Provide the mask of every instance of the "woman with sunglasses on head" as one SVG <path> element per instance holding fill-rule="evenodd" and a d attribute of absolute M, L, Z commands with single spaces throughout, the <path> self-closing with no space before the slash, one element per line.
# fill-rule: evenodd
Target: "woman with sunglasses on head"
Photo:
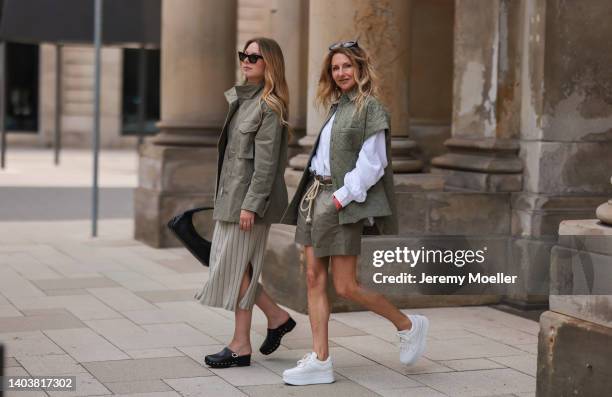
<path fill-rule="evenodd" d="M 391 169 L 389 116 L 377 97 L 377 79 L 367 53 L 354 41 L 332 44 L 323 62 L 316 99 L 317 104 L 329 108 L 328 116 L 322 127 L 295 195 L 283 218 L 283 223 L 297 224 L 296 242 L 304 246 L 307 269 L 308 309 L 313 339 L 313 352 L 304 356 L 296 367 L 284 371 L 283 378 L 286 383 L 300 385 L 334 382 L 334 376 L 328 343 L 328 324 L 330 311 L 326 288 L 328 275 L 327 266 L 330 261 L 335 291 L 342 297 L 358 303 L 391 321 L 397 329 L 400 340 L 400 362 L 407 364 L 413 364 L 424 351 L 429 321 L 424 316 L 403 314 L 382 295 L 364 288 L 358 283 L 356 273 L 357 258 L 360 253 L 363 226 L 375 226 L 381 234 L 397 234 L 397 223 L 394 199 L 393 174 Z"/>
<path fill-rule="evenodd" d="M 258 281 L 261 273 L 270 225 L 279 221 L 287 204 L 287 191 L 284 179 L 284 173 L 287 161 L 288 117 L 288 89 L 285 77 L 283 53 L 276 41 L 266 38 L 257 38 L 247 41 L 243 51 L 239 52 L 240 67 L 246 81 L 224 92 L 229 104 L 229 111 L 218 144 L 218 163 L 213 218 L 216 222 L 213 234 L 208 281 L 195 297 L 203 304 L 235 311 L 235 326 L 233 339 L 222 351 L 205 357 L 205 363 L 211 367 L 250 366 L 251 347 L 250 334 L 253 305 L 257 305 L 266 315 L 268 322 L 267 336 L 260 349 L 261 354 L 269 354 L 277 349 L 284 334 L 291 331 L 295 325 L 294 320 L 270 298 Z"/>

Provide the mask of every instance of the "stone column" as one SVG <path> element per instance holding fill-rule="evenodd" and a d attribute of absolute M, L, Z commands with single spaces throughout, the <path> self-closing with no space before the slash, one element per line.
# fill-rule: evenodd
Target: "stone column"
<path fill-rule="evenodd" d="M 295 0 L 289 1 L 275 0 L 271 2 L 270 15 L 270 36 L 276 40 L 283 50 L 286 72 L 286 77 L 290 93 L 289 116 L 289 121 L 292 128 L 292 133 L 290 138 L 288 155 L 291 157 L 303 151 L 298 142 L 305 134 L 306 124 L 307 92 L 308 16 L 308 0 Z"/>
<path fill-rule="evenodd" d="M 180 211 L 200 205 L 212 205 L 216 173 L 216 143 L 227 112 L 227 104 L 222 93 L 234 84 L 236 29 L 236 1 L 164 0 L 162 4 L 161 89 L 161 110 L 160 133 L 141 148 L 139 168 L 139 185 L 135 193 L 135 238 L 155 247 L 173 246 L 179 244 L 168 231 L 166 224 L 169 219 Z"/>
<path fill-rule="evenodd" d="M 381 82 L 382 99 L 389 109 L 392 117 L 391 128 L 393 135 L 393 163 L 395 172 L 414 172 L 422 169 L 422 162 L 410 156 L 417 144 L 407 138 L 409 129 L 410 22 L 410 13 L 411 1 L 393 0 L 383 2 L 372 0 L 342 0 L 331 2 L 320 0 L 310 0 L 309 8 L 308 92 L 306 136 L 299 141 L 300 145 L 310 149 L 314 143 L 324 120 L 325 110 L 315 108 L 314 102 L 322 61 L 331 43 L 342 40 L 358 39 L 360 44 L 368 50 L 375 63 Z M 308 154 L 302 154 L 290 159 L 290 166 L 296 170 L 303 170 L 308 158 Z"/>
<path fill-rule="evenodd" d="M 522 164 L 517 155 L 518 149 L 520 98 L 520 41 L 521 2 L 506 0 L 492 0 L 484 2 L 477 0 L 455 0 L 454 93 L 452 127 L 452 137 L 444 143 L 450 152 L 432 160 L 432 165 L 447 176 L 446 185 L 450 187 L 490 192 L 517 191 L 521 189 L 521 178 Z"/>
<path fill-rule="evenodd" d="M 548 301 L 548 294 L 535 297 L 528 293 L 538 284 L 548 285 L 550 249 L 557 239 L 560 222 L 564 220 L 588 219 L 593 217 L 593 209 L 612 196 L 612 187 L 608 182 L 612 165 L 612 138 L 609 131 L 612 121 L 612 108 L 608 105 L 612 99 L 609 80 L 612 75 L 612 49 L 609 41 L 599 39 L 610 36 L 612 28 L 604 16 L 612 13 L 612 3 L 605 0 L 596 0 L 568 9 L 562 0 L 538 0 L 524 2 L 523 64 L 521 82 L 521 158 L 525 166 L 522 192 L 513 194 L 511 202 L 512 218 L 512 241 L 514 264 L 525 284 L 511 295 L 509 299 L 516 302 Z"/>
<path fill-rule="evenodd" d="M 448 152 L 443 143 L 451 137 L 451 127 L 453 96 L 453 81 L 454 1 L 412 0 L 411 19 L 411 58 L 410 91 L 410 136 L 417 144 L 421 153 L 421 157 L 427 168 L 432 158 L 439 156 Z"/>
<path fill-rule="evenodd" d="M 607 225 L 612 226 L 612 198 L 605 203 L 602 204 L 597 208 L 596 213 L 597 218 L 602 222 Z M 612 183 L 612 179 L 611 177 L 611 181 Z"/>

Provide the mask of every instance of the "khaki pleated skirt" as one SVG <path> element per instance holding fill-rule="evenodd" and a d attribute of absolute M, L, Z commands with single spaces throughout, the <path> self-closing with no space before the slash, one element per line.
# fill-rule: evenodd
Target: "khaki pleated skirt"
<path fill-rule="evenodd" d="M 217 221 L 214 228 L 209 267 L 209 278 L 201 291 L 194 296 L 204 305 L 224 308 L 228 310 L 235 311 L 237 307 L 247 310 L 252 309 L 256 298 L 262 287 L 258 281 L 262 270 L 266 244 L 270 228 L 270 224 L 253 224 L 251 231 L 242 231 L 237 223 Z M 243 298 L 238 303 L 240 284 L 245 271 L 249 270 L 248 263 L 252 265 L 251 282 Z"/>

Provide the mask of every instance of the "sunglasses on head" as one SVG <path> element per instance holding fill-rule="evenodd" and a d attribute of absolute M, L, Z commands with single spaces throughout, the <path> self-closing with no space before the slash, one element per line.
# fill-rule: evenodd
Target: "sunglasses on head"
<path fill-rule="evenodd" d="M 332 51 L 336 49 L 343 48 L 359 48 L 359 46 L 357 40 L 352 40 L 350 41 L 341 41 L 333 44 L 329 46 L 329 50 Z"/>
<path fill-rule="evenodd" d="M 244 62 L 247 58 L 249 63 L 253 64 L 257 63 L 258 59 L 263 59 L 263 56 L 262 56 L 258 54 L 247 54 L 239 50 L 238 54 L 239 60 L 243 62 Z"/>

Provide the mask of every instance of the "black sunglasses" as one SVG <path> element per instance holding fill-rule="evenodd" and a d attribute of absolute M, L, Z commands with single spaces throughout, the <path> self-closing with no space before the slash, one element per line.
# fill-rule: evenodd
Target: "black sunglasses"
<path fill-rule="evenodd" d="M 357 40 L 352 40 L 350 41 L 343 41 L 335 43 L 329 46 L 329 50 L 332 51 L 336 49 L 343 48 L 359 48 L 359 46 Z"/>
<path fill-rule="evenodd" d="M 258 59 L 264 59 L 262 55 L 256 54 L 247 54 L 239 50 L 238 55 L 239 59 L 243 62 L 247 58 L 249 63 L 253 64 L 257 63 Z"/>

